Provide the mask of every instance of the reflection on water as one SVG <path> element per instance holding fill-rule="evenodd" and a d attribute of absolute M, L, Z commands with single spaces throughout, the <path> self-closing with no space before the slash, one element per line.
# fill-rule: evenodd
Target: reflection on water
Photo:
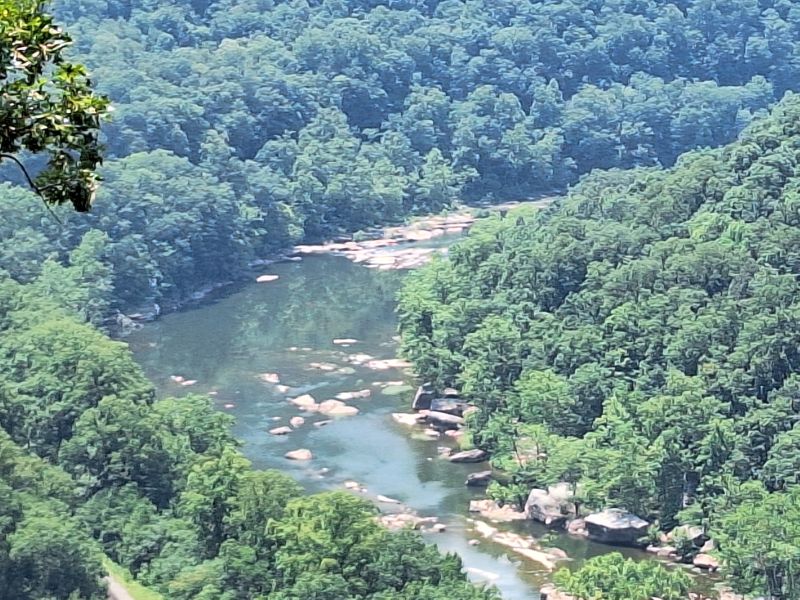
<path fill-rule="evenodd" d="M 355 265 L 341 257 L 313 256 L 300 262 L 272 265 L 263 272 L 280 275 L 279 281 L 244 286 L 192 309 L 167 316 L 128 337 L 132 350 L 163 395 L 180 395 L 190 392 L 212 393 L 221 408 L 236 417 L 235 435 L 244 442 L 244 451 L 257 467 L 286 470 L 310 490 L 341 489 L 345 480 L 356 480 L 372 493 L 397 498 L 424 516 L 435 515 L 448 526 L 446 533 L 427 536 L 444 550 L 459 552 L 467 567 L 496 575 L 494 582 L 507 600 L 539 598 L 536 590 L 545 575 L 534 564 L 507 558 L 505 549 L 482 540 L 477 547 L 467 544 L 473 535 L 464 515 L 473 493 L 463 485 L 467 474 L 485 467 L 453 464 L 438 458 L 437 447 L 450 442 L 412 439 L 405 427 L 392 422 L 391 413 L 408 409 L 409 395 L 391 396 L 380 393 L 386 382 L 413 382 L 408 375 L 396 369 L 378 371 L 353 363 L 352 354 L 366 354 L 379 359 L 393 358 L 396 354 L 394 300 L 403 275 L 397 271 L 380 272 Z M 371 398 L 348 401 L 362 412 L 358 416 L 339 419 L 321 428 L 313 425 L 327 417 L 305 414 L 306 423 L 288 436 L 272 436 L 266 432 L 301 414 L 286 398 L 310 392 L 319 402 L 333 397 L 340 392 L 371 389 Z M 580 559 L 609 549 L 583 540 L 558 535 L 551 543 Z M 315 459 L 305 463 L 285 460 L 285 451 L 308 447 Z M 513 528 L 544 536 L 544 530 L 526 522 Z M 266 383 L 257 376 L 266 372 L 279 375 L 280 385 Z M 337 338 L 353 338 L 359 341 L 348 348 L 332 343 Z M 198 383 L 183 387 L 170 378 L 176 374 Z M 332 370 L 327 372 L 313 366 L 312 362 Z"/>

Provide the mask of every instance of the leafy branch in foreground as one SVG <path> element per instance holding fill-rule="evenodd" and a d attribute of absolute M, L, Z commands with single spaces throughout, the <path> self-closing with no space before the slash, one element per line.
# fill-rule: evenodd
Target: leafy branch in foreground
<path fill-rule="evenodd" d="M 94 197 L 98 180 L 96 169 L 102 162 L 99 140 L 100 121 L 109 111 L 109 99 L 95 94 L 85 67 L 65 60 L 62 53 L 73 43 L 71 39 L 44 10 L 45 3 L 41 0 L 0 0 L 0 162 L 9 161 L 19 167 L 31 188 L 50 206 L 70 202 L 79 213 L 89 211 Z M 47 155 L 47 164 L 36 176 L 32 176 L 19 156 L 23 152 Z"/>

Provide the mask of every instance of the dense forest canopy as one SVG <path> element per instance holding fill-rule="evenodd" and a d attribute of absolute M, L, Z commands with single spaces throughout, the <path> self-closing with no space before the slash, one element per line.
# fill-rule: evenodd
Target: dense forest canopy
<path fill-rule="evenodd" d="M 113 99 L 115 113 L 103 136 L 109 158 L 99 204 L 90 219 L 70 219 L 68 230 L 58 233 L 12 189 L 3 190 L 5 219 L 0 258 L 15 279 L 28 282 L 40 274 L 39 256 L 51 256 L 64 267 L 86 233 L 97 228 L 106 236 L 94 246 L 97 259 L 110 269 L 99 296 L 102 314 L 179 301 L 200 287 L 236 276 L 247 262 L 302 239 L 320 239 L 448 206 L 456 199 L 515 199 L 562 187 L 594 168 L 671 165 L 679 154 L 691 148 L 724 144 L 799 81 L 800 12 L 792 1 L 633 1 L 433 0 L 382 2 L 365 1 L 181 0 L 57 0 L 52 6 L 77 40 L 72 54 L 88 64 L 99 91 Z"/>
<path fill-rule="evenodd" d="M 424 376 L 443 386 L 456 385 L 481 409 L 471 419 L 473 442 L 493 453 L 493 462 L 513 475 L 509 485 L 492 490 L 498 498 L 523 503 L 529 489 L 563 481 L 573 482 L 585 507 L 624 507 L 668 530 L 679 522 L 703 527 L 717 540 L 733 580 L 741 591 L 794 599 L 800 591 L 800 403 L 800 311 L 798 281 L 800 270 L 800 175 L 800 96 L 788 95 L 771 116 L 748 127 L 739 141 L 720 149 L 687 153 L 673 169 L 597 172 L 587 177 L 560 202 L 543 213 L 514 212 L 479 225 L 442 260 L 412 277 L 402 295 L 399 309 L 404 350 Z"/>
<path fill-rule="evenodd" d="M 491 493 L 515 502 L 534 485 L 570 480 L 588 507 L 623 506 L 667 529 L 679 522 L 702 525 L 718 543 L 732 582 L 742 591 L 797 599 L 800 556 L 797 301 L 799 101 L 790 93 L 768 119 L 767 110 L 800 82 L 800 8 L 791 0 L 444 0 L 289 0 L 57 0 L 52 8 L 76 40 L 69 56 L 88 65 L 99 92 L 114 101 L 114 118 L 104 129 L 107 158 L 99 201 L 89 216 L 59 212 L 66 226 L 47 216 L 10 158 L 0 164 L 0 486 L 0 591 L 19 600 L 100 598 L 103 553 L 172 600 L 343 600 L 488 600 L 496 595 L 467 583 L 457 557 L 440 555 L 409 532 L 392 534 L 376 526 L 372 505 L 338 492 L 308 497 L 286 475 L 252 469 L 229 432 L 229 423 L 206 398 L 158 399 L 124 347 L 98 331 L 115 313 L 178 303 L 205 286 L 237 277 L 249 263 L 302 240 L 318 240 L 470 201 L 527 197 L 581 181 L 563 202 L 542 214 L 516 213 L 484 223 L 445 260 L 412 278 L 400 306 L 405 350 L 426 378 L 460 388 L 481 409 L 470 420 L 472 437 L 512 478 Z M 52 201 L 88 208 L 99 158 L 93 131 L 106 103 L 91 92 L 85 70 L 70 64 L 26 68 L 6 50 L 12 15 L 42 3 L 0 1 L 1 151 L 22 157 L 41 182 L 78 180 L 78 189 L 52 188 Z M 6 90 L 24 98 L 44 72 L 76 94 L 72 123 L 52 121 L 54 132 L 41 138 L 35 128 L 9 136 L 7 122 L 29 124 L 32 110 L 51 115 L 52 105 L 10 105 Z M 655 579 L 682 593 L 686 581 L 610 558 L 562 580 L 566 588 L 623 595 L 630 591 L 597 576 L 599 570 L 637 572 L 646 591 Z M 27 33 L 59 46 L 66 38 L 45 19 Z"/>

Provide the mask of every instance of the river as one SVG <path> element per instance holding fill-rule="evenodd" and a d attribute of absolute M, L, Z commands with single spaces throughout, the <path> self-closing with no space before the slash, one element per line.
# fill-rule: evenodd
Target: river
<path fill-rule="evenodd" d="M 235 417 L 235 435 L 242 441 L 245 454 L 258 468 L 277 468 L 292 475 L 311 492 L 344 488 L 344 481 L 356 480 L 373 496 L 379 494 L 398 499 L 423 516 L 435 516 L 448 527 L 444 533 L 426 533 L 426 538 L 446 551 L 458 552 L 474 580 L 488 581 L 498 587 L 506 600 L 536 599 L 547 574 L 538 564 L 509 557 L 507 549 L 482 539 L 477 546 L 468 542 L 479 537 L 471 530 L 467 510 L 470 499 L 482 497 L 464 485 L 466 475 L 486 466 L 452 464 L 438 457 L 438 447 L 453 442 L 411 436 L 409 428 L 394 422 L 390 413 L 409 410 L 411 392 L 392 395 L 382 391 L 396 392 L 398 383 L 417 385 L 410 375 L 399 369 L 376 370 L 358 362 L 364 358 L 351 356 L 362 353 L 378 359 L 393 359 L 397 354 L 395 297 L 405 275 L 402 271 L 380 271 L 352 263 L 342 256 L 318 255 L 265 267 L 263 272 L 280 276 L 277 281 L 228 287 L 199 304 L 162 318 L 127 337 L 130 347 L 161 396 L 210 393 L 220 408 Z M 306 415 L 306 423 L 288 436 L 269 435 L 270 428 L 287 425 L 290 418 L 301 414 L 286 399 L 310 392 L 318 401 L 335 397 L 336 393 L 370 389 L 371 397 L 347 402 L 359 408 L 359 415 L 337 419 L 323 428 L 312 424 L 327 417 Z M 590 556 L 609 551 L 608 547 L 560 534 L 547 544 L 564 549 L 574 560 L 573 565 Z M 288 461 L 283 453 L 300 447 L 310 449 L 315 457 L 309 462 Z M 541 536 L 547 532 L 532 523 L 515 523 L 504 527 Z M 267 383 L 259 375 L 277 374 L 281 384 Z M 348 347 L 334 343 L 335 338 L 358 340 Z M 197 383 L 185 386 L 172 380 L 176 375 Z"/>

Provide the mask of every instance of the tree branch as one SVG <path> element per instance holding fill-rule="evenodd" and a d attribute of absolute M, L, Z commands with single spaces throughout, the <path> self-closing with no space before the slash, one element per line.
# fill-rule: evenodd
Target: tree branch
<path fill-rule="evenodd" d="M 45 207 L 52 217 L 58 224 L 63 226 L 63 223 L 55 213 L 47 202 L 41 189 L 37 186 L 24 165 L 18 158 L 10 154 L 0 153 L 0 162 L 3 159 L 9 159 L 14 162 L 23 174 L 30 187 L 41 199 Z"/>

